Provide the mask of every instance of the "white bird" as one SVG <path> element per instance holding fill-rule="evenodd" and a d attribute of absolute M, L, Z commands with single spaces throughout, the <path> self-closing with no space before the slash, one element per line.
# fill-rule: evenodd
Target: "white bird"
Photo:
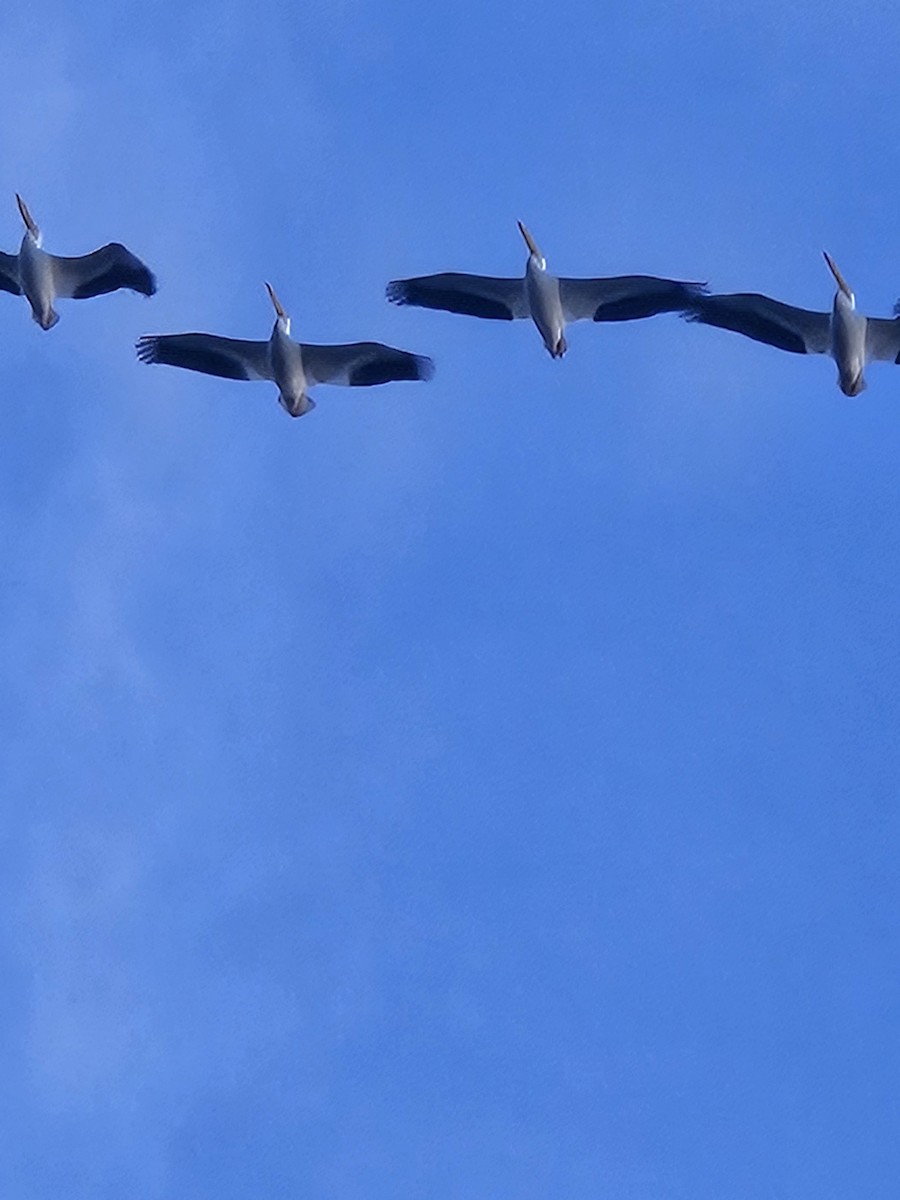
<path fill-rule="evenodd" d="M 238 340 L 205 333 L 145 336 L 136 343 L 138 358 L 145 363 L 161 363 L 235 380 L 262 380 L 275 382 L 279 389 L 279 403 L 293 417 L 302 416 L 316 406 L 306 390 L 319 384 L 366 386 L 401 380 L 426 380 L 431 378 L 434 369 L 431 359 L 374 342 L 333 345 L 299 344 L 290 337 L 291 319 L 285 312 L 270 284 L 265 284 L 277 316 L 269 341 Z"/>
<path fill-rule="evenodd" d="M 567 323 L 585 319 L 602 322 L 638 319 L 664 312 L 684 310 L 705 285 L 641 275 L 601 278 L 559 278 L 548 272 L 545 258 L 521 220 L 518 225 L 529 251 L 524 278 L 498 278 L 458 273 L 444 273 L 389 282 L 386 296 L 393 303 L 448 311 L 490 319 L 506 320 L 532 318 L 550 355 L 557 359 L 568 349 L 564 334 Z"/>
<path fill-rule="evenodd" d="M 59 319 L 53 305 L 57 298 L 88 298 L 126 288 L 150 297 L 156 290 L 156 281 L 149 269 L 120 243 L 110 243 L 91 253 L 77 257 L 64 257 L 50 254 L 42 249 L 42 234 L 21 197 L 17 193 L 16 200 L 26 228 L 18 255 L 10 255 L 0 251 L 0 288 L 15 295 L 25 294 L 31 306 L 34 320 L 45 330 L 52 328 Z"/>
<path fill-rule="evenodd" d="M 716 294 L 698 297 L 684 314 L 689 321 L 702 323 L 730 330 L 789 352 L 830 355 L 837 363 L 840 388 L 845 395 L 858 396 L 865 387 L 864 368 L 872 360 L 900 362 L 900 319 L 867 318 L 856 311 L 855 297 L 831 256 L 824 252 L 826 262 L 838 285 L 831 313 L 811 311 L 785 304 L 762 294 Z"/>

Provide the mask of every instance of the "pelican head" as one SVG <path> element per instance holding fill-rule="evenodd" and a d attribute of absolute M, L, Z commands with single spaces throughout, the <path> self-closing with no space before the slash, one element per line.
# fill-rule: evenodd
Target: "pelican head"
<path fill-rule="evenodd" d="M 265 285 L 277 315 L 278 324 L 286 334 L 290 334 L 291 319 L 282 306 L 271 284 L 266 281 Z"/>
<path fill-rule="evenodd" d="M 842 275 L 834 261 L 827 251 L 823 251 L 824 257 L 827 264 L 837 283 L 839 290 L 849 301 L 851 307 L 855 307 L 855 297 Z"/>
<path fill-rule="evenodd" d="M 19 210 L 28 232 L 39 246 L 41 239 L 41 233 L 39 228 L 34 221 L 24 201 L 18 193 L 16 193 L 16 199 Z"/>
<path fill-rule="evenodd" d="M 528 247 L 531 256 L 542 270 L 546 270 L 546 261 L 539 248 L 528 230 L 521 221 L 517 221 L 518 227 Z"/>

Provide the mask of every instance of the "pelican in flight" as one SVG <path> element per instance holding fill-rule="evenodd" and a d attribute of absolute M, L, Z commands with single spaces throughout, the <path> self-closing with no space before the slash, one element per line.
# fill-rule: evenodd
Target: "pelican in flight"
<path fill-rule="evenodd" d="M 840 390 L 847 396 L 858 396 L 865 387 L 864 368 L 869 361 L 878 360 L 900 363 L 900 319 L 867 318 L 856 311 L 855 297 L 831 256 L 824 251 L 824 258 L 837 284 L 837 288 L 831 313 L 810 311 L 783 303 L 759 293 L 699 296 L 684 314 L 688 320 L 724 328 L 793 353 L 830 355 L 837 364 Z M 900 301 L 894 311 L 900 310 Z"/>
<path fill-rule="evenodd" d="M 149 269 L 120 243 L 110 243 L 88 254 L 77 257 L 64 257 L 50 254 L 42 249 L 42 234 L 21 197 L 16 193 L 17 204 L 26 228 L 18 255 L 0 253 L 0 288 L 15 295 L 25 294 L 31 306 L 34 320 L 45 330 L 52 328 L 59 318 L 53 307 L 56 298 L 88 298 L 126 288 L 150 296 L 156 292 L 156 281 Z"/>
<path fill-rule="evenodd" d="M 276 321 L 268 341 L 237 340 L 205 333 L 192 333 L 141 337 L 136 344 L 137 355 L 143 363 L 161 363 L 235 380 L 262 380 L 275 382 L 279 389 L 279 403 L 293 417 L 302 416 L 316 406 L 306 390 L 318 384 L 366 386 L 401 380 L 426 380 L 431 378 L 434 369 L 431 359 L 374 342 L 333 345 L 299 344 L 290 337 L 291 319 L 284 310 L 271 285 L 265 284 L 276 313 Z"/>
<path fill-rule="evenodd" d="M 566 351 L 565 327 L 569 323 L 584 319 L 600 322 L 632 320 L 670 311 L 683 311 L 702 290 L 703 285 L 640 275 L 602 278 L 559 278 L 548 272 L 545 258 L 522 221 L 517 224 L 529 250 L 524 278 L 499 278 L 458 273 L 445 273 L 389 282 L 386 297 L 393 303 L 448 311 L 490 319 L 505 320 L 532 318 L 551 357 L 560 358 Z"/>

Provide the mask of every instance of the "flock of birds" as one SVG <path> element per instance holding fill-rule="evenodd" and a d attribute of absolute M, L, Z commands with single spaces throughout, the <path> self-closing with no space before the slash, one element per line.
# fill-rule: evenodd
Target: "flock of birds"
<path fill-rule="evenodd" d="M 793 353 L 830 354 L 837 364 L 840 389 L 848 396 L 857 396 L 865 388 L 864 367 L 871 360 L 900 362 L 900 315 L 891 319 L 867 318 L 856 312 L 855 297 L 830 255 L 824 257 L 837 285 L 831 313 L 809 311 L 754 293 L 709 295 L 705 284 L 638 275 L 601 278 L 564 278 L 553 275 L 528 229 L 518 222 L 529 252 L 523 278 L 500 278 L 459 273 L 443 273 L 390 282 L 386 296 L 392 302 L 498 320 L 532 319 L 551 357 L 560 358 L 566 351 L 565 326 L 582 319 L 604 322 L 631 320 L 674 311 L 691 321 L 724 328 Z M 427 380 L 434 373 L 431 359 L 376 342 L 329 345 L 299 344 L 290 337 L 291 321 L 270 284 L 265 284 L 277 317 L 268 341 L 239 340 L 206 333 L 141 336 L 135 347 L 143 363 L 162 363 L 228 379 L 273 381 L 278 387 L 280 404 L 293 417 L 301 416 L 315 406 L 307 390 L 319 384 L 366 386 L 401 380 Z M 41 233 L 23 199 L 15 196 L 26 229 L 17 256 L 0 252 L 0 289 L 27 298 L 35 321 L 46 331 L 59 321 L 53 305 L 60 298 L 84 299 L 126 288 L 150 297 L 156 290 L 156 280 L 147 266 L 120 243 L 110 243 L 82 257 L 61 257 L 43 251 Z"/>

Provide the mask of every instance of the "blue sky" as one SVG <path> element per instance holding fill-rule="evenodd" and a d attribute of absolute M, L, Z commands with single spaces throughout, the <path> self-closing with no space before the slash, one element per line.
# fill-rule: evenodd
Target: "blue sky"
<path fill-rule="evenodd" d="M 895 5 L 669 3 L 433 6 L 372 1 L 64 5 L 51 1 L 3 15 L 0 246 L 13 251 L 22 235 L 13 192 L 27 199 L 52 251 L 76 254 L 118 238 L 158 272 L 159 295 L 62 304 L 60 325 L 45 335 L 19 300 L 0 295 L 3 796 L 0 1192 L 26 1200 L 275 1196 L 663 1200 L 894 1198 L 900 1164 L 898 1138 L 898 689 L 900 373 L 876 364 L 858 401 L 841 396 L 830 361 L 800 358 L 670 317 L 617 326 L 575 326 L 565 360 L 550 361 L 534 329 L 388 306 L 387 279 L 450 269 L 514 275 L 524 267 L 520 217 L 560 274 L 658 273 L 827 309 L 833 290 L 820 251 L 833 253 L 866 312 L 886 315 L 900 292 L 896 123 L 900 18 Z M 318 392 L 315 413 L 291 422 L 270 389 L 137 364 L 137 335 L 197 329 L 254 338 L 271 329 L 268 277 L 307 341 L 380 339 L 436 358 L 432 384 Z"/>

